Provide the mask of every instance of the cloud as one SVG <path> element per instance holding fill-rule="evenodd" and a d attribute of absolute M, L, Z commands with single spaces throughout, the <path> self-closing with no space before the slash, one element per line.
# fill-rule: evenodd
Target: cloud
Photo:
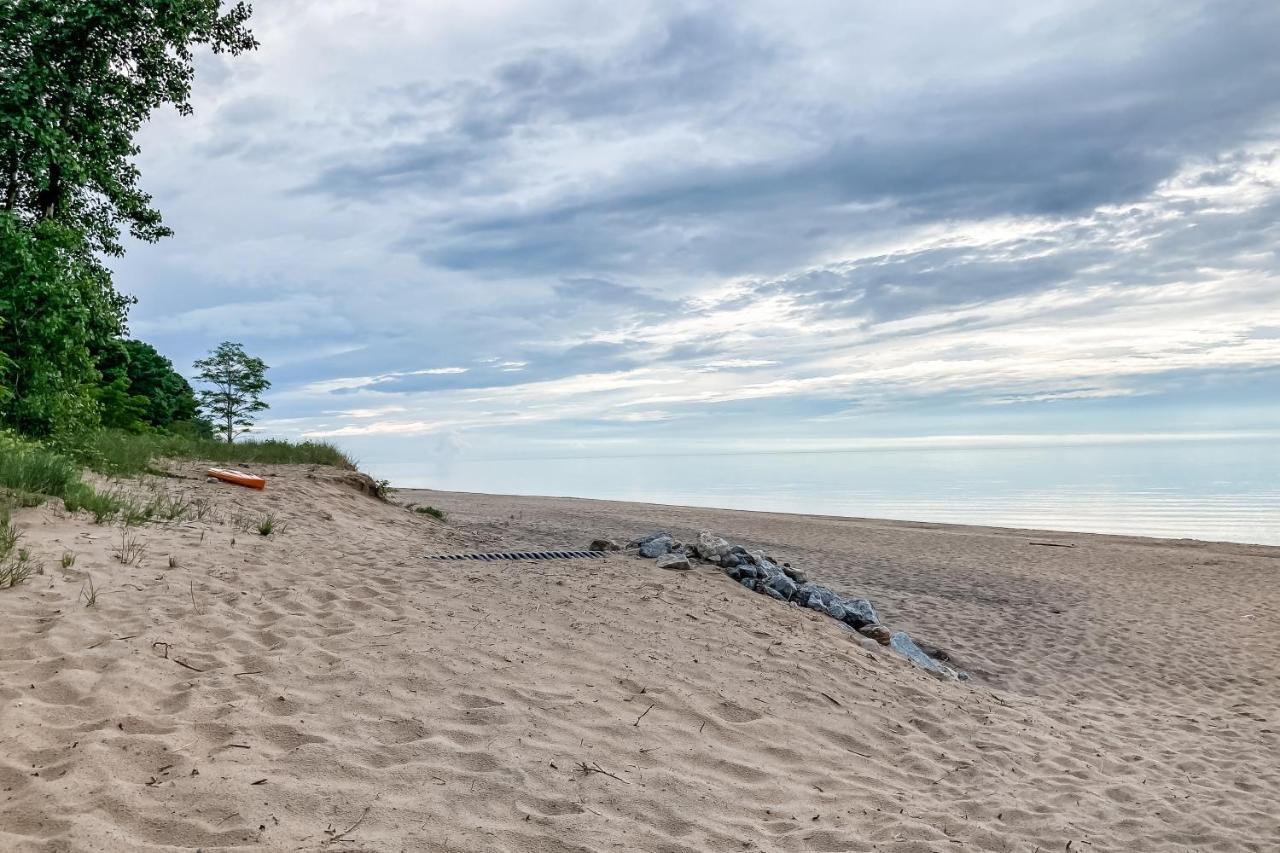
<path fill-rule="evenodd" d="M 142 175 L 179 236 L 156 247 L 136 247 L 117 266 L 118 280 L 139 298 L 132 329 L 184 365 L 224 338 L 240 339 L 271 364 L 278 429 L 376 442 L 465 433 L 457 452 L 479 452 L 490 442 L 667 443 L 733 433 L 786 441 L 805 431 L 908 428 L 916 411 L 988 426 L 1024 416 L 1042 426 L 1103 409 L 1132 420 L 1159 402 L 1168 421 L 1206 417 L 1197 403 L 1231 386 L 1241 413 L 1274 390 L 1280 288 L 1280 10 L 1273 3 L 930 3 L 931 27 L 918 27 L 919 7 L 802 0 L 794 4 L 642 2 L 623 8 L 543 0 L 459 5 L 426 17 L 411 0 L 376 0 L 376 15 L 347 4 L 280 3 L 257 10 L 263 50 L 234 61 L 202 59 L 193 120 L 158 115 L 143 137 Z"/>

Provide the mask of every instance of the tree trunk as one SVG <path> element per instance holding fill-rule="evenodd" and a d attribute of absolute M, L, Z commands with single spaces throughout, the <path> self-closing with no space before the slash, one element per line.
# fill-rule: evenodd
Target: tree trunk
<path fill-rule="evenodd" d="M 38 203 L 38 216 L 42 219 L 53 219 L 60 205 L 62 193 L 62 184 L 61 180 L 62 170 L 60 164 L 54 162 L 49 169 L 49 185 L 40 193 Z"/>

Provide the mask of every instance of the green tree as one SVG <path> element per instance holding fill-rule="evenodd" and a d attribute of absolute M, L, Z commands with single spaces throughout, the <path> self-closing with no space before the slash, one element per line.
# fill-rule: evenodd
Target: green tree
<path fill-rule="evenodd" d="M 249 431 L 253 422 L 253 415 L 269 408 L 259 397 L 271 385 L 265 376 L 267 367 L 261 359 L 247 355 L 240 343 L 222 342 L 207 358 L 196 361 L 197 379 L 213 387 L 199 391 L 200 404 L 214 424 L 215 431 L 228 443 L 232 443 L 236 436 Z"/>
<path fill-rule="evenodd" d="M 102 426 L 134 432 L 144 432 L 147 428 L 147 417 L 150 401 L 146 396 L 132 392 L 130 379 L 131 357 L 123 339 L 112 339 L 95 355 L 96 363 L 101 379 L 95 391 L 95 397 L 98 402 Z"/>
<path fill-rule="evenodd" d="M 94 391 L 101 380 L 91 353 L 122 333 L 127 301 L 115 292 L 105 269 L 83 250 L 83 240 L 71 229 L 56 222 L 44 221 L 29 229 L 0 212 L 0 385 L 8 388 L 7 400 L 0 401 L 0 423 L 29 434 L 46 435 L 92 427 L 99 421 Z"/>
<path fill-rule="evenodd" d="M 176 372 L 171 361 L 162 355 L 150 344 L 137 340 L 124 340 L 119 342 L 127 355 L 128 394 L 145 398 L 147 402 L 140 419 L 156 428 L 166 429 L 176 422 L 191 421 L 198 417 L 198 402 L 193 389 L 186 379 Z"/>
<path fill-rule="evenodd" d="M 0 320 L 0 386 L 8 388 L 8 399 L 0 404 L 0 422 L 39 435 L 91 426 L 98 420 L 100 378 L 92 355 L 124 332 L 128 301 L 116 294 L 102 257 L 122 254 L 121 232 L 126 229 L 137 239 L 151 242 L 170 233 L 138 183 L 136 132 L 157 107 L 172 103 L 182 115 L 189 113 L 195 46 L 233 54 L 257 47 L 247 25 L 251 8 L 243 3 L 226 6 L 221 0 L 0 0 Z"/>
<path fill-rule="evenodd" d="M 221 0 L 0 0 L 0 161 L 3 165 L 2 208 L 27 222 L 50 219 L 69 225 L 85 236 L 94 250 L 111 255 L 121 254 L 119 235 L 123 225 L 139 240 L 152 241 L 169 234 L 148 195 L 138 187 L 139 171 L 131 160 L 140 151 L 133 138 L 152 112 L 165 103 L 173 104 L 181 114 L 189 114 L 195 46 L 207 45 L 215 52 L 237 54 L 258 46 L 246 25 L 252 9 L 242 2 L 223 10 Z"/>

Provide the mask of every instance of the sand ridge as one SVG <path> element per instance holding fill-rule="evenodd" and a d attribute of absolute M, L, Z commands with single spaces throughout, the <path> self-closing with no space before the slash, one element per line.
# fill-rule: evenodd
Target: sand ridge
<path fill-rule="evenodd" d="M 1280 844 L 1274 804 L 1280 797 L 1275 714 L 1276 563 L 1270 554 L 1222 547 L 1181 550 L 1221 565 L 1210 579 L 1196 561 L 1154 570 L 1176 547 L 1118 541 L 1072 549 L 1026 548 L 1026 534 L 554 500 L 405 493 L 451 512 L 447 526 L 356 492 L 330 469 L 288 466 L 263 471 L 272 481 L 264 494 L 204 482 L 196 465 L 162 486 L 209 498 L 216 508 L 205 521 L 144 525 L 147 555 L 129 567 L 112 557 L 120 533 L 43 507 L 16 516 L 46 574 L 0 596 L 0 849 L 16 851 L 230 849 L 423 851 L 1026 850 L 1273 850 Z M 424 553 L 581 547 L 590 535 L 702 527 L 791 556 L 820 580 L 868 594 L 893 624 L 948 647 L 977 675 L 971 684 L 941 683 L 894 656 L 866 652 L 834 621 L 748 593 L 711 568 L 673 574 L 621 554 L 599 561 L 438 564 L 420 560 Z M 262 538 L 242 523 L 271 509 L 286 529 Z M 1194 591 L 1206 621 L 1186 623 L 1177 603 Z M 1137 658 L 1111 648 L 1117 629 L 1133 637 Z M 90 574 L 100 594 L 93 608 L 78 598 Z M 1233 609 L 1241 591 L 1251 606 L 1248 621 Z M 74 567 L 57 566 L 64 550 L 78 555 Z"/>

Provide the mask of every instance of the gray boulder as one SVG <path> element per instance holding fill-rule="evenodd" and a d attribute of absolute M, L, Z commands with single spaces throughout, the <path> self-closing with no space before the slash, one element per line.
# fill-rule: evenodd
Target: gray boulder
<path fill-rule="evenodd" d="M 697 542 L 694 547 L 696 555 L 705 560 L 716 560 L 732 551 L 730 544 L 722 538 L 717 537 L 708 530 L 702 530 L 698 535 Z"/>
<path fill-rule="evenodd" d="M 757 579 L 754 583 L 755 591 L 769 596 L 780 601 L 785 602 L 789 601 L 789 598 L 769 584 L 767 580 Z"/>
<path fill-rule="evenodd" d="M 960 679 L 963 674 L 929 656 L 917 646 L 906 632 L 894 632 L 891 637 L 889 647 L 926 671 L 940 678 L 949 679 Z"/>
<path fill-rule="evenodd" d="M 777 593 L 777 597 L 785 601 L 791 601 L 798 591 L 798 587 L 793 580 L 779 570 L 778 572 L 770 574 L 759 582 L 767 589 Z"/>
<path fill-rule="evenodd" d="M 639 552 L 641 556 L 648 558 L 655 558 L 669 553 L 675 545 L 675 541 L 669 535 L 663 534 L 661 535 L 647 539 L 639 544 Z"/>
<path fill-rule="evenodd" d="M 791 567 L 790 564 L 784 564 L 781 568 L 785 574 L 798 584 L 804 585 L 807 581 L 807 576 L 802 570 Z"/>
<path fill-rule="evenodd" d="M 595 539 L 590 543 L 589 550 L 595 552 L 600 552 L 617 551 L 621 550 L 621 546 L 612 540 L 606 539 Z"/>
<path fill-rule="evenodd" d="M 827 605 L 837 598 L 836 594 L 827 587 L 817 584 L 805 582 L 799 585 L 795 599 L 801 606 L 808 607 L 822 612 L 826 612 Z"/>
<path fill-rule="evenodd" d="M 722 568 L 729 569 L 733 569 L 741 565 L 742 561 L 736 554 L 727 554 L 720 557 L 719 562 Z"/>
<path fill-rule="evenodd" d="M 688 570 L 692 568 L 691 564 L 687 556 L 683 554 L 673 553 L 659 556 L 656 563 L 657 567 L 661 569 L 674 570 Z"/>
<path fill-rule="evenodd" d="M 839 603 L 843 606 L 845 614 L 842 620 L 851 627 L 856 630 L 868 625 L 879 624 L 880 621 L 872 605 L 866 598 L 842 598 Z"/>

